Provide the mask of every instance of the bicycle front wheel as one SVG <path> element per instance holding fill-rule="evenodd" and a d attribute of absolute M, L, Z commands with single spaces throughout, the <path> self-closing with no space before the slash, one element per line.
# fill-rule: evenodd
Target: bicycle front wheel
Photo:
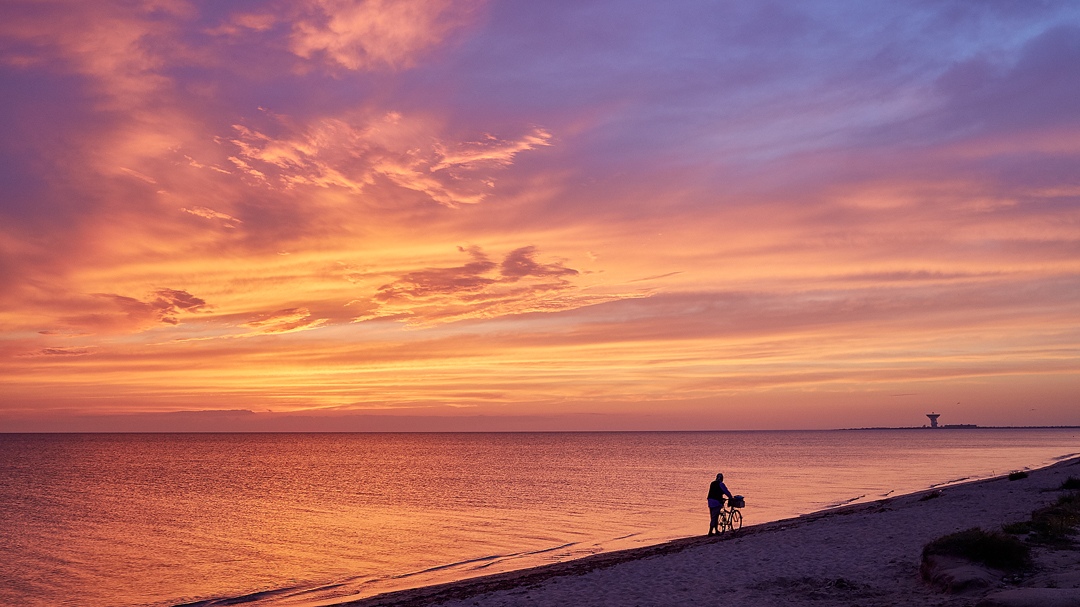
<path fill-rule="evenodd" d="M 738 510 L 733 510 L 731 514 L 730 523 L 730 528 L 734 531 L 741 529 L 743 521 L 742 513 Z"/>

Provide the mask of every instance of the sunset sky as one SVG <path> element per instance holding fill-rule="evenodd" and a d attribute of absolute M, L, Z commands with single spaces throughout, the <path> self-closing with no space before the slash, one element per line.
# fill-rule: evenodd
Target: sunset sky
<path fill-rule="evenodd" d="M 229 2 L 6 0 L 0 14 L 0 430 L 231 429 L 549 430 L 554 429 L 763 429 L 922 425 L 935 409 L 945 424 L 1080 425 L 1080 3 L 1070 0 L 736 2 L 303 0 Z"/>

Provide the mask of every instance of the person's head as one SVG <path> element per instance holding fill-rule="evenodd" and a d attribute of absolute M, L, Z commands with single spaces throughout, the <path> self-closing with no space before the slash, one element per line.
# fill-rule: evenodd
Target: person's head
<path fill-rule="evenodd" d="M 716 476 L 716 480 L 720 482 L 723 482 L 724 478 L 724 476 L 722 473 L 718 473 Z"/>

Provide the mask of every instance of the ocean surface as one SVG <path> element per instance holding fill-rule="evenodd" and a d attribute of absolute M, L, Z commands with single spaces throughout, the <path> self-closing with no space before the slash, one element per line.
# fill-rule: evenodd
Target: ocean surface
<path fill-rule="evenodd" d="M 384 592 L 576 558 L 599 552 L 653 544 L 707 531 L 706 486 L 720 470 L 732 492 L 746 496 L 745 520 L 749 526 L 852 502 L 865 501 L 1048 464 L 1080 451 L 1080 429 L 1030 429 L 777 431 L 771 432 L 417 434 L 0 434 L 0 604 L 27 606 L 164 606 L 251 595 L 250 607 L 322 605 Z"/>

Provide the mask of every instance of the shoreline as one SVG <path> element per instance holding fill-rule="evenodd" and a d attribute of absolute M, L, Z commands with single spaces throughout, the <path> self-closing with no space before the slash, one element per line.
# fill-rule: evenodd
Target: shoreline
<path fill-rule="evenodd" d="M 1051 464 L 1029 470 L 1029 479 L 1009 481 L 1007 475 L 949 483 L 911 493 L 829 508 L 794 517 L 745 527 L 741 532 L 716 538 L 695 535 L 651 546 L 607 552 L 548 565 L 379 594 L 362 598 L 324 597 L 306 604 L 342 607 L 402 607 L 424 605 L 509 605 L 521 601 L 537 604 L 613 604 L 611 591 L 625 595 L 625 604 L 682 603 L 653 586 L 640 587 L 641 577 L 650 577 L 650 569 L 662 569 L 672 577 L 690 602 L 710 599 L 713 582 L 694 585 L 703 573 L 715 569 L 715 558 L 731 552 L 753 553 L 772 567 L 746 566 L 750 583 L 743 585 L 748 598 L 790 585 L 801 586 L 817 606 L 831 606 L 822 591 L 839 585 L 870 591 L 866 580 L 859 580 L 859 571 L 881 572 L 877 567 L 902 565 L 908 574 L 883 585 L 908 594 L 912 605 L 922 605 L 935 598 L 950 604 L 948 596 L 929 589 L 917 575 L 921 545 L 946 533 L 983 525 L 999 529 L 1001 524 L 1028 517 L 1030 512 L 1054 497 L 1052 485 L 1069 476 L 1080 476 L 1080 456 L 1070 454 Z M 873 545 L 875 541 L 896 547 L 888 553 L 907 557 L 902 564 L 895 555 L 880 562 L 846 553 L 834 542 L 845 537 L 839 527 L 848 528 L 847 543 L 851 544 L 852 530 L 859 539 L 856 544 Z M 812 569 L 833 571 L 827 577 L 791 576 L 808 567 L 784 567 L 784 561 L 813 561 Z M 902 547 L 898 545 L 895 523 L 882 519 L 886 513 L 895 513 L 896 523 L 908 536 Z M 905 605 L 886 589 L 882 605 Z M 737 590 L 729 578 L 725 588 L 716 590 L 728 596 Z M 775 551 L 777 558 L 770 557 L 770 545 L 785 545 L 789 551 Z M 830 550 L 816 537 L 824 535 L 834 541 Z M 593 592 L 568 590 L 566 586 L 591 587 Z M 786 595 L 785 604 L 792 604 L 798 597 Z M 729 574 L 737 569 L 733 564 L 721 570 Z M 600 583 L 610 579 L 617 580 L 613 585 Z M 930 494 L 950 499 L 930 499 Z M 814 589 L 816 579 L 823 588 Z"/>

